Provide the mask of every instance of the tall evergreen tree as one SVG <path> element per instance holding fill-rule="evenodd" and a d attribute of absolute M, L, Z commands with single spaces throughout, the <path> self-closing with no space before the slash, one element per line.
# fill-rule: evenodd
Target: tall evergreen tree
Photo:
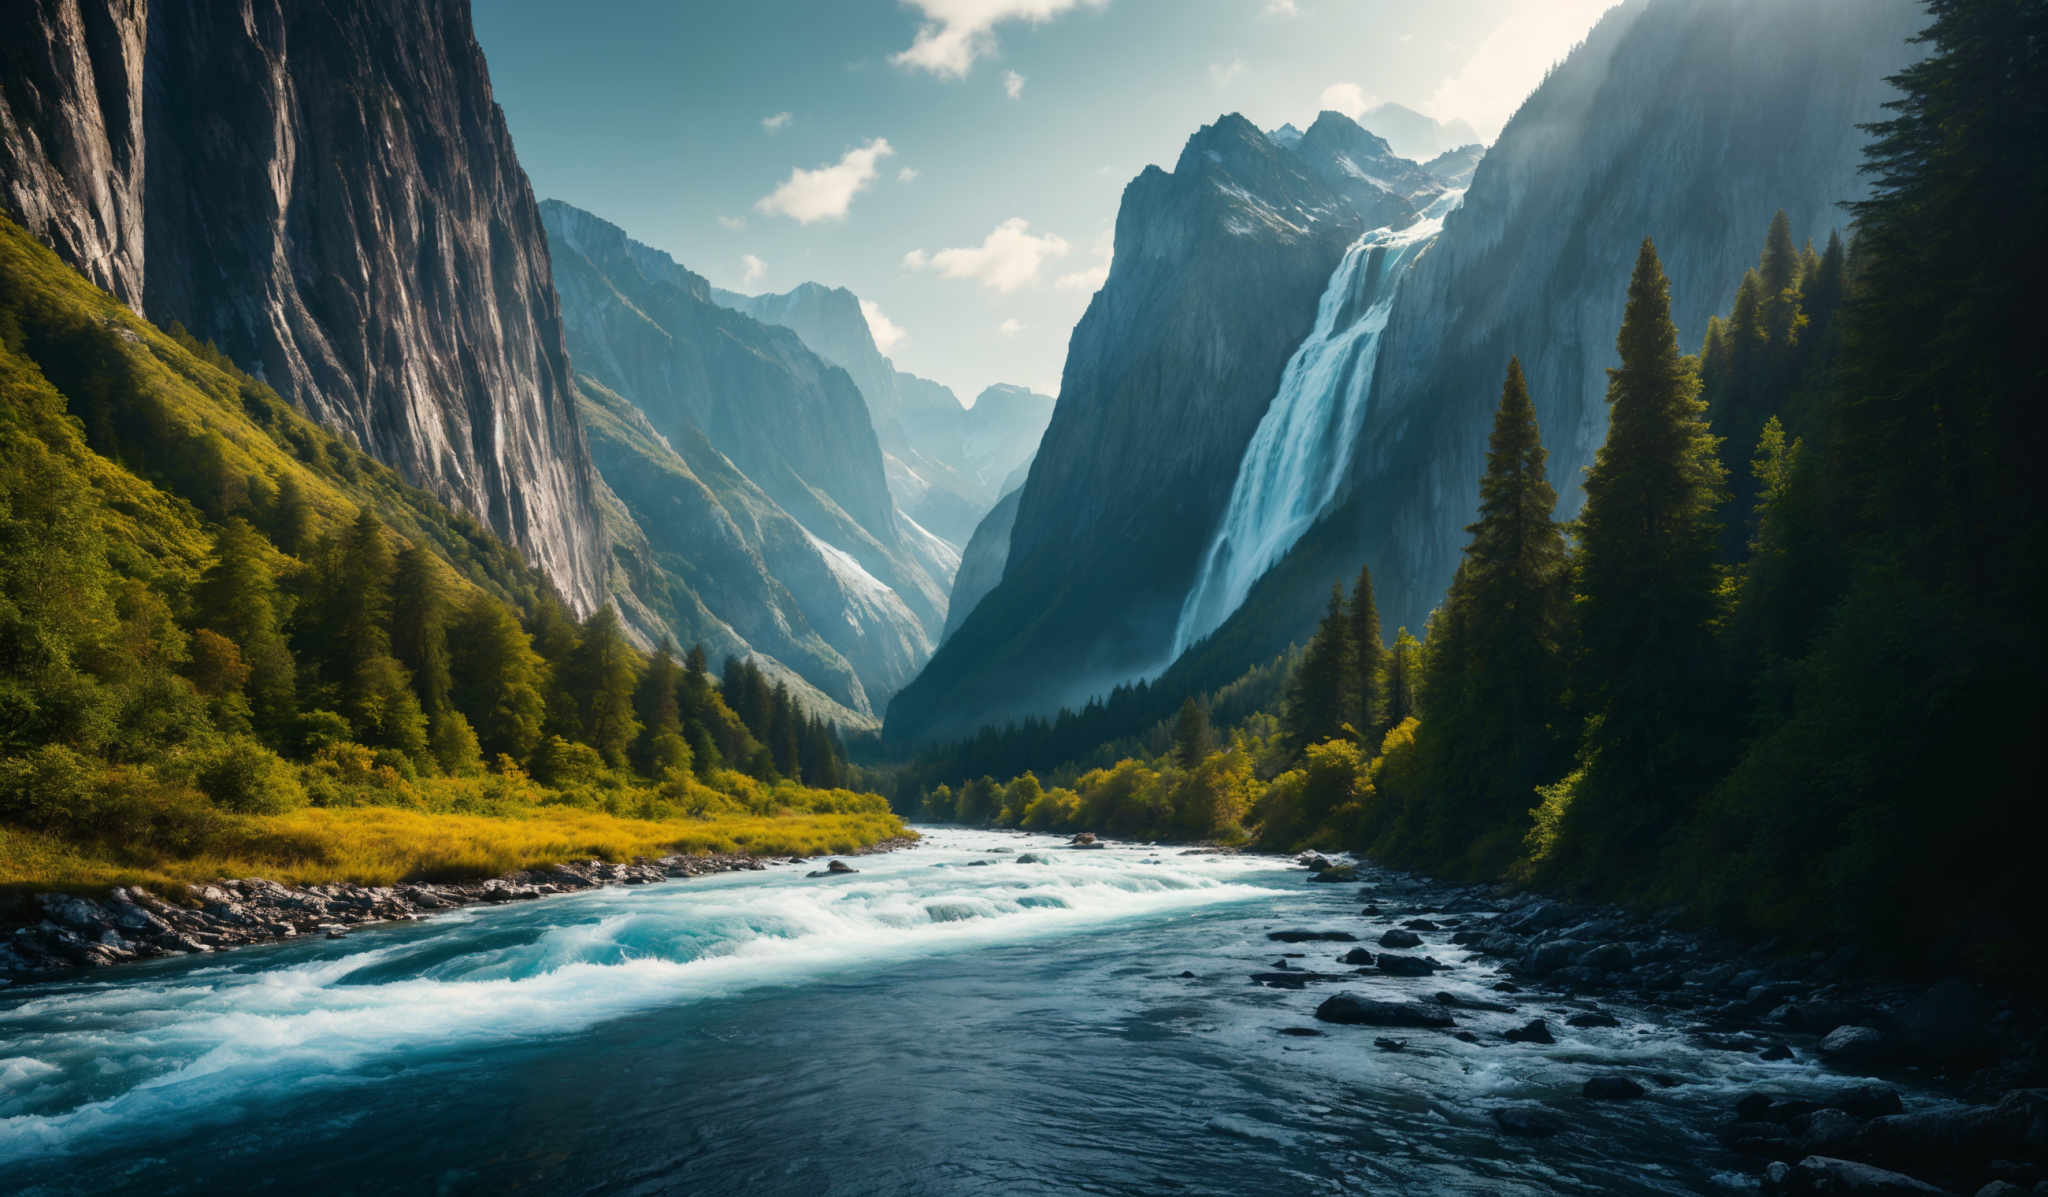
<path fill-rule="evenodd" d="M 1341 586 L 1333 586 L 1328 609 L 1292 678 L 1286 704 L 1285 724 L 1289 742 L 1297 752 L 1315 743 L 1341 737 L 1355 706 L 1357 690 L 1357 661 Z"/>
<path fill-rule="evenodd" d="M 394 657 L 410 672 L 421 706 L 431 721 L 448 709 L 451 680 L 446 628 L 448 604 L 439 569 L 429 553 L 410 544 L 397 555 L 392 592 L 392 615 L 391 636 Z"/>
<path fill-rule="evenodd" d="M 1191 696 L 1184 701 L 1176 717 L 1173 736 L 1175 757 L 1184 768 L 1193 770 L 1215 750 L 1215 741 L 1207 705 L 1198 698 Z"/>
<path fill-rule="evenodd" d="M 641 728 L 633 710 L 637 671 L 634 655 L 611 604 L 597 608 L 584 623 L 576 646 L 561 672 L 561 686 L 575 710 L 578 738 L 597 750 L 607 763 L 617 769 L 627 766 L 627 754 Z"/>
<path fill-rule="evenodd" d="M 1716 708 L 1716 621 L 1719 613 L 1716 512 L 1722 501 L 1723 473 L 1716 440 L 1707 429 L 1695 365 L 1680 354 L 1670 313 L 1668 283 L 1649 238 L 1639 252 L 1617 345 L 1620 367 L 1609 370 L 1607 437 L 1586 477 L 1576 573 L 1580 644 L 1579 697 L 1590 712 L 1576 783 L 1556 800 L 1567 805 L 1552 864 L 1569 872 L 1650 867 L 1657 849 L 1720 762 L 1709 713 Z"/>
<path fill-rule="evenodd" d="M 683 672 L 675 663 L 669 643 L 665 639 L 641 676 L 635 693 L 634 708 L 642 729 L 634 752 L 634 763 L 645 775 L 659 777 L 663 771 L 689 759 L 690 754 L 685 733 L 680 696 Z"/>
<path fill-rule="evenodd" d="M 1384 717 L 1384 702 L 1379 683 L 1385 668 L 1385 652 L 1369 566 L 1362 565 L 1353 592 L 1350 609 L 1358 695 L 1352 719 L 1357 731 L 1373 739 L 1389 725 Z"/>
<path fill-rule="evenodd" d="M 474 727 L 483 752 L 492 756 L 504 755 L 516 762 L 526 762 L 542 738 L 546 714 L 544 694 L 546 667 L 521 625 L 505 605 L 480 591 L 466 603 L 456 621 L 454 635 L 463 648 L 453 659 L 452 698 Z"/>
<path fill-rule="evenodd" d="M 279 590 L 260 538 L 246 522 L 235 518 L 222 525 L 215 535 L 214 557 L 193 591 L 194 625 L 220 633 L 233 642 L 247 671 L 245 689 L 253 721 L 275 741 L 291 723 L 296 711 L 296 667 L 278 615 Z"/>
<path fill-rule="evenodd" d="M 1427 789 L 1436 809 L 1428 837 L 1439 860 L 1462 857 L 1462 871 L 1486 876 L 1505 867 L 1519 841 L 1536 788 L 1563 773 L 1571 744 L 1562 722 L 1566 674 L 1567 562 L 1563 531 L 1553 518 L 1556 496 L 1549 482 L 1534 406 L 1518 361 L 1511 359 L 1494 423 L 1480 489 L 1479 519 L 1467 529 L 1471 540 L 1444 605 L 1431 625 L 1425 671 L 1428 712 L 1416 741 L 1431 774 Z"/>
<path fill-rule="evenodd" d="M 1421 716 L 1423 694 L 1421 673 L 1422 645 L 1403 627 L 1397 630 L 1395 639 L 1387 654 L 1384 685 L 1386 700 L 1386 716 L 1390 727 L 1397 726 L 1408 718 Z"/>

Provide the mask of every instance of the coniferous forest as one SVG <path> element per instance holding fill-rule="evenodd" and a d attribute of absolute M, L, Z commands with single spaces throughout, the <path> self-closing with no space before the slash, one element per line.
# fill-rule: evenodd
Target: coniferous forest
<path fill-rule="evenodd" d="M 1874 194 L 1851 208 L 1848 240 L 1795 246 L 1783 212 L 1768 225 L 1758 260 L 1694 354 L 1679 345 L 1655 244 L 1641 244 L 1608 377 L 1609 424 L 1576 519 L 1561 523 L 1546 455 L 1520 362 L 1507 362 L 1468 545 L 1449 590 L 1421 636 L 1381 629 L 1367 569 L 1347 595 L 1339 588 L 1280 691 L 1249 676 L 1227 693 L 1257 692 L 1265 714 L 1210 715 L 1200 695 L 1121 742 L 1122 759 L 1070 751 L 1049 725 L 1027 726 L 933 752 L 904 775 L 900 805 L 933 818 L 1292 847 L 1348 848 L 1450 878 L 1503 880 L 1687 911 L 1717 926 L 1815 944 L 1847 941 L 1913 966 L 2027 973 L 2037 965 L 2016 912 L 2029 906 L 2042 729 L 2041 345 L 2029 298 L 2043 285 L 2044 186 L 2038 156 L 2009 152 L 2043 140 L 2039 81 L 2010 5 L 1937 3 L 1923 60 L 1894 80 L 1900 92 L 1866 154 Z M 1059 725 L 1101 725 L 1143 696 L 1122 694 Z M 1006 784 L 987 777 L 1022 759 L 1033 767 Z"/>

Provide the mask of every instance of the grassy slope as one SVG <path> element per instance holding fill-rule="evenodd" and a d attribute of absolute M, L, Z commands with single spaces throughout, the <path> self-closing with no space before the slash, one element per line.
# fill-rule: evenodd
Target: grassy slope
<path fill-rule="evenodd" d="M 518 556 L 466 514 L 451 509 L 320 427 L 227 363 L 158 329 L 89 283 L 4 216 L 0 216 L 0 289 L 25 316 L 11 337 L 0 337 L 0 437 L 38 439 L 89 480 L 114 571 L 172 596 L 184 594 L 206 562 L 212 532 L 198 507 L 180 492 L 180 464 L 189 453 L 225 465 L 225 473 L 269 489 L 292 477 L 313 507 L 316 534 L 335 529 L 367 506 L 404 539 L 429 547 L 465 583 L 511 599 L 544 583 Z M 170 852 L 114 842 L 82 843 L 0 825 L 0 888 L 92 888 L 129 881 L 186 881 L 233 875 L 261 875 L 296 881 L 380 881 L 483 876 L 551 861 L 597 855 L 616 859 L 678 850 L 801 853 L 848 850 L 903 832 L 878 796 L 759 786 L 734 776 L 743 793 L 703 816 L 647 818 L 550 802 L 550 795 L 521 793 L 518 801 L 482 803 L 492 814 L 461 813 L 463 788 L 486 783 L 473 779 L 430 779 L 392 798 L 410 809 L 376 805 L 304 810 L 277 816 L 214 815 L 185 852 Z M 134 468 L 92 450 L 77 419 L 52 418 L 86 388 L 115 386 L 123 416 L 146 424 L 161 452 Z"/>

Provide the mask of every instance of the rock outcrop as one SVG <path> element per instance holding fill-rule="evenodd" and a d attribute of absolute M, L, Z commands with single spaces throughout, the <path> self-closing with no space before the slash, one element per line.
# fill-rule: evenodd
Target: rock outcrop
<path fill-rule="evenodd" d="M 11 214 L 99 285 L 161 325 L 181 324 L 438 497 L 474 513 L 547 573 L 578 610 L 600 602 L 607 560 L 592 476 L 573 406 L 560 322 L 538 211 L 492 91 L 465 0 L 357 4 L 320 0 L 148 4 L 134 0 L 25 0 L 0 15 L 0 197 Z"/>

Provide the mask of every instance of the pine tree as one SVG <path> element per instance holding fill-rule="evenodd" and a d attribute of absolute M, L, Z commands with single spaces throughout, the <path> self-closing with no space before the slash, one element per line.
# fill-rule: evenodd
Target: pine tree
<path fill-rule="evenodd" d="M 1290 684 L 1285 721 L 1289 741 L 1297 753 L 1316 743 L 1340 737 L 1355 707 L 1357 688 L 1357 662 L 1341 586 L 1333 586 L 1328 610 L 1305 651 Z"/>
<path fill-rule="evenodd" d="M 612 606 L 608 603 L 595 610 L 584 624 L 576 645 L 561 673 L 561 686 L 574 706 L 579 740 L 598 750 L 605 762 L 615 768 L 626 768 L 628 752 L 641 728 L 634 714 L 636 671 L 634 655 Z"/>
<path fill-rule="evenodd" d="M 1608 372 L 1609 433 L 1587 475 L 1576 566 L 1580 636 L 1579 697 L 1591 714 L 1580 752 L 1581 771 L 1564 816 L 1555 864 L 1570 871 L 1645 868 L 1718 764 L 1707 712 L 1714 709 L 1719 576 L 1716 560 L 1723 478 L 1716 441 L 1707 428 L 1694 365 L 1679 353 L 1669 305 L 1669 284 L 1648 238 L 1639 252 L 1617 345 L 1621 366 Z"/>
<path fill-rule="evenodd" d="M 234 642 L 247 673 L 245 691 L 253 721 L 277 742 L 296 714 L 296 667 L 278 615 L 279 591 L 260 538 L 245 521 L 229 520 L 215 534 L 214 557 L 193 591 L 194 625 L 213 630 Z"/>
<path fill-rule="evenodd" d="M 312 508 L 294 472 L 286 471 L 279 480 L 271 506 L 270 527 L 272 540 L 285 553 L 296 556 L 303 556 L 314 543 L 314 517 Z"/>
<path fill-rule="evenodd" d="M 1480 489 L 1479 520 L 1469 527 L 1470 541 L 1444 605 L 1432 619 L 1424 672 L 1429 714 L 1417 734 L 1418 749 L 1432 775 L 1426 788 L 1436 805 L 1428 840 L 1438 860 L 1463 855 L 1467 873 L 1496 874 L 1519 839 L 1537 787 L 1562 773 L 1570 745 L 1561 728 L 1564 702 L 1567 562 L 1563 532 L 1554 519 L 1556 495 L 1550 484 L 1534 406 L 1518 361 L 1511 359 L 1494 423 Z"/>
<path fill-rule="evenodd" d="M 447 602 L 440 576 L 440 568 L 425 550 L 410 544 L 397 555 L 393 585 L 391 637 L 394 657 L 410 672 L 422 709 L 432 721 L 448 709 L 450 685 L 449 653 L 446 636 Z"/>
<path fill-rule="evenodd" d="M 455 622 L 454 637 L 463 647 L 453 660 L 451 693 L 457 707 L 466 715 L 485 754 L 526 762 L 542 738 L 546 713 L 543 689 L 547 669 L 517 619 L 503 603 L 480 592 L 465 605 Z"/>
<path fill-rule="evenodd" d="M 688 760 L 691 755 L 685 735 L 680 696 L 682 672 L 673 659 L 670 642 L 664 641 L 642 674 L 635 693 L 634 708 L 642 729 L 634 751 L 634 763 L 645 776 L 658 777 L 667 769 Z"/>
<path fill-rule="evenodd" d="M 1175 757 L 1184 768 L 1193 770 L 1216 749 L 1207 705 L 1192 695 L 1184 701 L 1176 717 L 1173 736 Z"/>
<path fill-rule="evenodd" d="M 1393 644 L 1388 651 L 1384 682 L 1387 718 L 1390 726 L 1395 726 L 1412 717 L 1420 717 L 1422 701 L 1421 672 L 1422 645 L 1403 627 L 1398 630 Z"/>
<path fill-rule="evenodd" d="M 772 691 L 767 731 L 764 740 L 772 755 L 775 769 L 780 776 L 794 778 L 799 777 L 801 772 L 801 750 L 798 723 L 801 714 L 795 708 L 786 684 L 778 682 Z"/>
<path fill-rule="evenodd" d="M 1362 565 L 1354 589 L 1350 607 L 1352 640 L 1355 655 L 1358 697 L 1351 720 L 1360 734 L 1375 739 L 1389 725 L 1384 717 L 1384 702 L 1379 683 L 1385 668 L 1385 652 L 1369 566 Z"/>

